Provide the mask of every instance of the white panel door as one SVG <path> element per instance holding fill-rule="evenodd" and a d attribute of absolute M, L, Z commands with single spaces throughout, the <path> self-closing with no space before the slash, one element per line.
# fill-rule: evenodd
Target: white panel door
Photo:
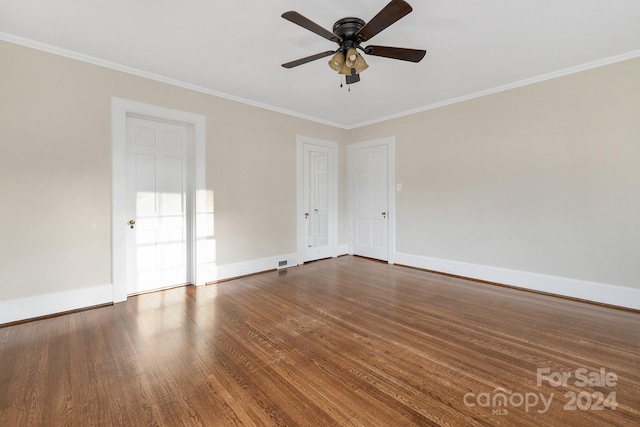
<path fill-rule="evenodd" d="M 187 200 L 188 176 L 187 157 L 190 134 L 190 127 L 135 117 L 127 117 L 127 212 L 129 220 L 126 241 L 126 273 L 127 295 L 135 294 L 185 284 L 189 281 L 187 270 L 188 260 L 187 222 L 188 206 Z"/>
<path fill-rule="evenodd" d="M 328 165 L 329 161 L 327 153 L 310 150 L 308 154 L 310 170 L 308 176 L 308 186 L 309 188 L 307 206 L 308 218 L 308 247 L 321 247 L 328 246 Z"/>
<path fill-rule="evenodd" d="M 387 261 L 388 257 L 388 220 L 389 216 L 388 207 L 388 148 L 386 144 L 352 150 L 351 163 L 352 204 L 353 208 L 352 217 L 352 244 L 354 254 Z"/>
<path fill-rule="evenodd" d="M 303 262 L 336 256 L 337 224 L 337 191 L 336 144 L 325 141 L 316 140 L 301 137 L 298 144 L 299 156 L 299 211 L 300 219 L 298 223 L 299 254 Z"/>

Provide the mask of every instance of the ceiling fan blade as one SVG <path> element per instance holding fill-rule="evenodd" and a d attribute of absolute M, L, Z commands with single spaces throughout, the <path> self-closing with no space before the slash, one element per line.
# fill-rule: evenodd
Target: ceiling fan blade
<path fill-rule="evenodd" d="M 404 48 L 370 45 L 365 48 L 364 51 L 368 55 L 385 57 L 395 59 L 418 63 L 426 56 L 426 50 L 421 50 Z"/>
<path fill-rule="evenodd" d="M 295 11 L 289 11 L 282 14 L 281 16 L 285 19 L 327 39 L 336 43 L 340 43 L 341 39 L 337 36 L 324 28 Z"/>
<path fill-rule="evenodd" d="M 409 13 L 413 10 L 409 4 L 402 0 L 392 0 L 375 16 L 359 30 L 356 36 L 359 41 L 365 41 L 370 39 L 380 32 L 388 27 Z"/>
<path fill-rule="evenodd" d="M 282 67 L 287 68 L 292 68 L 318 59 L 332 55 L 336 52 L 334 51 L 327 51 L 320 53 L 316 54 L 283 64 L 282 63 Z"/>

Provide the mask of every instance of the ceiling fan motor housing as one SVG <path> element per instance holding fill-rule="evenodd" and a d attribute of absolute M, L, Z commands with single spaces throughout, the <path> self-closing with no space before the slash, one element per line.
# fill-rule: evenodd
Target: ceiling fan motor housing
<path fill-rule="evenodd" d="M 333 33 L 342 39 L 341 50 L 345 51 L 350 48 L 358 45 L 358 40 L 356 40 L 356 35 L 361 28 L 365 26 L 365 21 L 361 19 L 353 17 L 348 17 L 338 20 L 333 27 Z"/>

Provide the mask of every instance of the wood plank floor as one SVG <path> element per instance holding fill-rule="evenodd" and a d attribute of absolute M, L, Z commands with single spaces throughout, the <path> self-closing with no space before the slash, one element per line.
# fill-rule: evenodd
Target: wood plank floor
<path fill-rule="evenodd" d="M 133 297 L 121 304 L 0 328 L 0 426 L 109 426 L 193 426 L 285 426 L 636 426 L 640 424 L 640 313 L 599 306 L 454 278 L 354 257 L 343 257 L 198 288 L 186 287 Z M 564 373 L 570 373 L 565 385 L 550 382 Z M 538 385 L 538 368 L 545 370 Z"/>

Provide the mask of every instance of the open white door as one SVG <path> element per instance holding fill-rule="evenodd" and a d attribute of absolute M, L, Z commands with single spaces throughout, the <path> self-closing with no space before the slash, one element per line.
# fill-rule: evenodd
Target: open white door
<path fill-rule="evenodd" d="M 313 139 L 299 136 L 298 141 L 298 252 L 299 263 L 336 256 L 337 252 L 337 143 Z"/>
<path fill-rule="evenodd" d="M 350 203 L 349 216 L 351 253 L 371 258 L 393 262 L 391 258 L 390 244 L 394 237 L 394 223 L 393 219 L 395 199 L 393 189 L 395 185 L 394 173 L 394 142 L 392 137 L 385 139 L 350 145 L 348 147 L 348 161 L 349 199 Z"/>

